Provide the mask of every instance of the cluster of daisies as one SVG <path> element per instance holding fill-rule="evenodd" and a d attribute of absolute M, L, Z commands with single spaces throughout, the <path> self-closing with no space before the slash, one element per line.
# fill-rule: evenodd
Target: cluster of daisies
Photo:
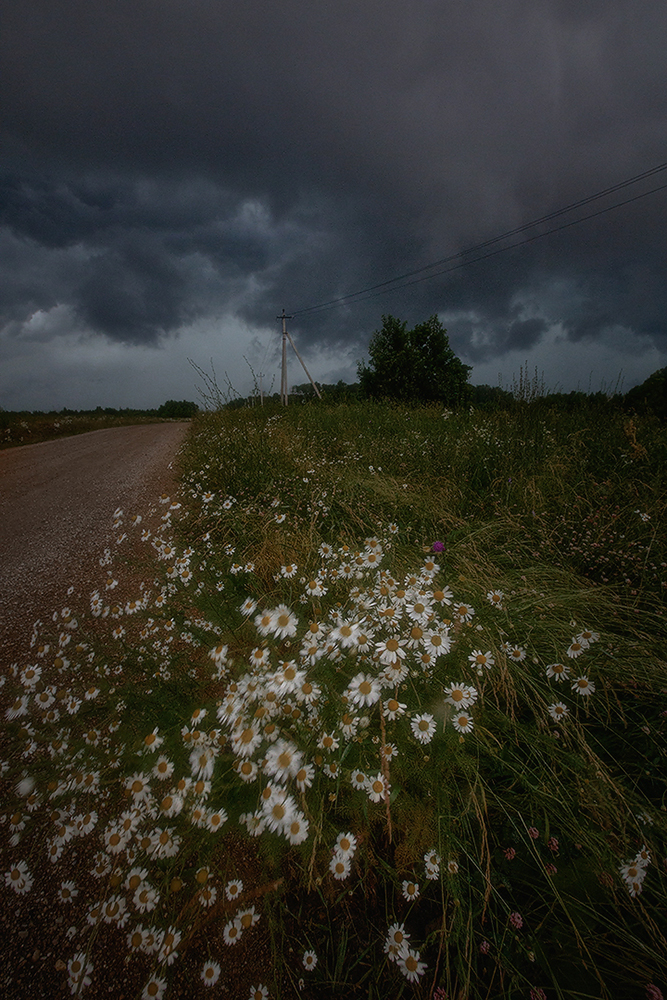
<path fill-rule="evenodd" d="M 192 831 L 213 836 L 236 820 L 251 836 L 277 836 L 296 849 L 310 839 L 315 797 L 334 802 L 341 789 L 378 807 L 379 818 L 389 806 L 393 763 L 411 741 L 413 750 L 426 747 L 450 726 L 462 740 L 474 730 L 476 705 L 483 702 L 485 678 L 500 656 L 521 665 L 527 649 L 505 641 L 494 653 L 471 607 L 438 582 L 440 567 L 431 553 L 414 572 L 399 578 L 383 567 L 398 527 L 389 524 L 386 538 L 368 537 L 358 548 L 321 544 L 319 570 L 302 576 L 296 563 L 284 564 L 275 576 L 297 590 L 296 609 L 286 604 L 264 605 L 250 595 L 237 607 L 237 626 L 232 640 L 210 623 L 206 628 L 218 641 L 205 653 L 210 679 L 217 687 L 216 701 L 195 709 L 175 731 L 155 727 L 132 745 L 119 745 L 116 736 L 127 706 L 114 692 L 123 675 L 123 653 L 102 665 L 89 645 L 73 639 L 79 624 L 69 607 L 55 616 L 59 640 L 49 646 L 33 635 L 34 662 L 13 672 L 20 691 L 5 717 L 22 721 L 24 773 L 15 788 L 20 805 L 5 818 L 12 850 L 28 835 L 39 813 L 47 817 L 43 847 L 53 866 L 70 859 L 83 837 L 97 842 L 90 876 L 101 889 L 92 900 L 75 881 L 63 880 L 57 895 L 63 906 L 84 906 L 84 927 L 95 933 L 105 924 L 124 930 L 129 953 L 148 955 L 156 968 L 143 996 L 161 997 L 167 986 L 165 971 L 179 956 L 188 929 L 168 923 L 165 884 L 157 871 L 163 862 L 184 857 Z M 179 549 L 166 537 L 179 504 L 164 496 L 160 532 L 140 529 L 166 567 L 167 582 L 131 601 L 117 600 L 111 550 L 101 559 L 108 580 L 91 598 L 91 615 L 114 622 L 138 614 L 139 661 L 146 657 L 147 680 L 167 676 L 172 635 L 159 639 L 155 620 L 178 587 L 193 583 L 193 549 Z M 219 887 L 214 871 L 199 867 L 192 880 L 191 916 L 222 902 L 230 917 L 223 929 L 224 943 L 231 948 L 260 918 L 254 906 L 242 906 L 243 884 L 235 879 Z M 572 678 L 570 665 L 599 638 L 587 630 L 573 638 L 562 663 L 549 664 L 545 675 L 557 684 L 567 681 L 577 696 L 589 696 L 596 688 L 585 674 Z M 417 981 L 427 968 L 400 923 L 388 930 L 384 951 L 410 982 Z M 341 882 L 352 875 L 358 837 L 341 831 L 328 861 L 328 876 Z M 93 966 L 86 950 L 78 952 L 67 966 L 72 993 L 89 984 Z M 34 882 L 25 860 L 12 860 L 4 883 L 20 896 L 29 892 Z M 79 724 L 81 706 L 103 704 L 112 708 L 111 721 Z M 621 874 L 635 896 L 648 863 L 639 857 Z M 434 848 L 423 856 L 426 883 L 440 878 L 442 859 Z M 253 562 L 234 562 L 235 549 L 227 543 L 228 574 L 254 574 Z M 45 756 L 50 763 L 50 780 L 39 783 L 29 773 L 31 762 Z M 210 960 L 200 974 L 204 985 L 214 986 L 221 966 Z M 419 882 L 405 879 L 400 892 L 409 903 L 419 899 Z M 486 598 L 492 608 L 503 611 L 504 593 L 491 589 Z M 548 709 L 556 722 L 569 712 L 560 701 Z M 114 624 L 111 638 L 129 639 L 122 624 Z M 316 952 L 305 952 L 304 968 L 315 969 Z M 460 645 L 456 673 L 452 678 L 451 653 Z M 150 676 L 151 658 L 162 658 L 161 670 Z M 454 876 L 459 864 L 452 858 L 443 867 Z M 121 806 L 109 780 L 115 770 Z M 122 529 L 124 514 L 116 511 L 114 529 Z M 203 545 L 211 552 L 215 545 L 207 532 Z M 176 627 L 168 617 L 163 624 L 168 634 Z M 226 497 L 221 509 L 232 510 L 233 501 Z M 92 670 L 98 682 L 83 685 Z M 239 811 L 240 799 L 253 804 Z M 138 528 L 140 516 L 127 523 Z"/>
<path fill-rule="evenodd" d="M 555 662 L 548 665 L 545 672 L 547 678 L 559 684 L 566 682 L 570 684 L 571 689 L 576 695 L 585 699 L 591 696 L 595 691 L 595 684 L 587 674 L 574 672 L 578 676 L 573 676 L 572 666 L 567 663 Z M 573 637 L 569 646 L 566 651 L 566 659 L 575 660 L 581 656 L 591 645 L 599 640 L 599 634 L 590 630 L 584 630 Z M 569 714 L 569 707 L 563 701 L 558 701 L 551 704 L 548 710 L 554 721 L 559 722 Z"/>
<path fill-rule="evenodd" d="M 384 951 L 390 961 L 395 962 L 400 970 L 409 982 L 417 982 L 427 969 L 426 963 L 421 961 L 421 956 L 419 951 L 410 946 L 410 936 L 406 931 L 403 923 L 394 923 L 388 929 L 384 943 Z"/>
<path fill-rule="evenodd" d="M 651 855 L 644 843 L 640 849 L 632 860 L 620 866 L 620 873 L 621 877 L 629 891 L 630 896 L 637 897 L 642 891 L 643 882 L 649 866 L 651 862 Z"/>

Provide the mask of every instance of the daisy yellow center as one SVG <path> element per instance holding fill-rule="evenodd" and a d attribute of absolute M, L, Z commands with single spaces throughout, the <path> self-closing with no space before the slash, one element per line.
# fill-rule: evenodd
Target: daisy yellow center
<path fill-rule="evenodd" d="M 383 782 L 379 780 L 375 780 L 372 784 L 372 789 L 374 793 L 378 793 L 382 792 L 384 787 Z"/>
<path fill-rule="evenodd" d="M 349 838 L 342 838 L 339 844 L 340 849 L 344 851 L 350 850 L 351 844 Z"/>
<path fill-rule="evenodd" d="M 144 787 L 144 783 L 140 780 L 135 780 L 132 785 L 131 790 L 133 794 L 138 794 L 142 791 Z"/>
<path fill-rule="evenodd" d="M 420 732 L 421 731 L 427 731 L 429 727 L 429 725 L 428 721 L 424 720 L 420 720 L 419 725 Z"/>
<path fill-rule="evenodd" d="M 253 766 L 251 762 L 245 761 L 241 766 L 241 773 L 247 776 L 248 775 L 252 774 Z"/>
<path fill-rule="evenodd" d="M 240 738 L 240 742 L 247 745 L 252 742 L 255 734 L 253 728 L 246 728 L 242 733 Z"/>
<path fill-rule="evenodd" d="M 292 754 L 286 751 L 281 753 L 278 759 L 278 763 L 281 768 L 287 768 L 291 764 L 292 758 Z"/>
<path fill-rule="evenodd" d="M 372 684 L 367 680 L 365 680 L 360 683 L 359 688 L 359 692 L 364 695 L 370 694 L 372 690 Z"/>
<path fill-rule="evenodd" d="M 416 972 L 418 965 L 417 960 L 411 955 L 406 958 L 405 963 L 407 969 L 411 972 Z"/>

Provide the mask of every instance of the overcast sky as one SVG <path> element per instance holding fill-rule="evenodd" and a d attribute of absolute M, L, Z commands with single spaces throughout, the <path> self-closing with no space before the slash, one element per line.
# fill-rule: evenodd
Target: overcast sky
<path fill-rule="evenodd" d="M 667 169 L 472 255 L 471 248 L 667 162 L 667 6 L 652 0 L 247 0 L 5 0 L 1 38 L 0 405 L 5 409 L 157 405 L 168 398 L 198 399 L 195 363 L 245 394 L 261 371 L 264 388 L 280 389 L 280 311 L 296 314 L 288 327 L 315 379 L 355 381 L 357 364 L 385 313 L 416 323 L 438 313 L 475 383 L 510 384 L 522 364 L 539 369 L 551 389 L 630 388 L 667 363 L 667 192 Z M 309 309 L 448 258 L 449 262 L 418 274 L 423 280 L 317 310 Z M 293 357 L 288 381 L 302 383 L 306 376 Z M 430 275 L 502 248 L 485 260 Z M 595 211 L 597 217 L 544 234 Z M 507 245 L 538 234 L 540 238 L 512 250 Z"/>

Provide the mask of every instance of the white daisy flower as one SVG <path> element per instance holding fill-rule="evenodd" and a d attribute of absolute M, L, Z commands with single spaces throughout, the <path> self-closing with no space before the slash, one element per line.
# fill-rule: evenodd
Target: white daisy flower
<path fill-rule="evenodd" d="M 304 953 L 302 961 L 304 968 L 309 971 L 313 970 L 316 966 L 318 961 L 317 956 L 315 952 L 311 950 Z"/>
<path fill-rule="evenodd" d="M 474 725 L 473 720 L 469 713 L 465 712 L 458 712 L 453 719 L 453 726 L 458 732 L 463 734 L 472 731 Z"/>
<path fill-rule="evenodd" d="M 355 704 L 360 706 L 371 705 L 379 700 L 381 695 L 381 687 L 378 679 L 362 672 L 360 672 L 351 680 L 346 691 L 348 698 Z"/>
<path fill-rule="evenodd" d="M 336 880 L 344 880 L 349 876 L 351 868 L 351 862 L 350 857 L 336 852 L 333 856 L 329 865 L 330 870 Z"/>
<path fill-rule="evenodd" d="M 415 716 L 411 721 L 411 728 L 415 737 L 420 743 L 425 744 L 429 743 L 432 739 L 435 732 L 436 726 L 434 717 L 427 713 Z"/>
<path fill-rule="evenodd" d="M 419 884 L 405 879 L 402 883 L 402 893 L 405 899 L 409 901 L 415 901 L 419 896 Z"/>
<path fill-rule="evenodd" d="M 214 986 L 218 980 L 221 972 L 221 968 L 219 964 L 208 960 L 203 967 L 200 977 L 206 986 Z"/>
<path fill-rule="evenodd" d="M 557 702 L 557 703 L 550 705 L 548 710 L 550 714 L 555 721 L 559 721 L 569 714 L 569 709 L 563 702 Z"/>

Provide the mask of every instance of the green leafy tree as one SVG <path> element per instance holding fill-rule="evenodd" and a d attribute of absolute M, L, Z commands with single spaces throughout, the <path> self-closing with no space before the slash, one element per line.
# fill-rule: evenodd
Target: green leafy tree
<path fill-rule="evenodd" d="M 194 417 L 199 408 L 195 402 L 183 400 L 183 401 L 168 400 L 159 407 L 156 414 L 160 417 L 176 419 L 188 419 Z"/>
<path fill-rule="evenodd" d="M 390 316 L 383 316 L 383 328 L 374 332 L 369 345 L 369 363 L 359 363 L 358 372 L 362 393 L 370 398 L 386 398 L 407 402 L 439 402 L 449 406 L 467 401 L 469 392 L 468 379 L 471 368 L 461 362 L 451 348 L 445 329 L 436 315 L 408 330 L 407 323 Z"/>

